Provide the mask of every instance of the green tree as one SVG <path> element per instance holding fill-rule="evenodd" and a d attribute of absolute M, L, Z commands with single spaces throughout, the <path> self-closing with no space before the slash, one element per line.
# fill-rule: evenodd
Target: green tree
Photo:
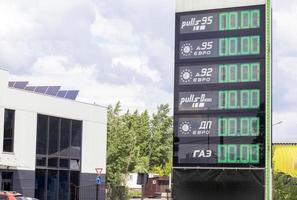
<path fill-rule="evenodd" d="M 273 199 L 276 200 L 297 200 L 297 178 L 292 177 L 284 173 L 278 173 L 273 176 Z"/>

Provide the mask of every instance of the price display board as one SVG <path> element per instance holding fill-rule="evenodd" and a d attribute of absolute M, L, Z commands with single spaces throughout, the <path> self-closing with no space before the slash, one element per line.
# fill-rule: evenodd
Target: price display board
<path fill-rule="evenodd" d="M 175 84 L 174 119 L 174 167 L 206 167 L 265 168 L 265 132 L 265 109 L 266 101 L 265 90 L 266 73 L 265 46 L 265 6 L 244 7 L 181 13 L 177 13 L 176 20 Z"/>

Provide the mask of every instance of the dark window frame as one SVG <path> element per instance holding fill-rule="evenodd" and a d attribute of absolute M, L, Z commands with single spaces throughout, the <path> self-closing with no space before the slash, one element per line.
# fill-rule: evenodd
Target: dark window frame
<path fill-rule="evenodd" d="M 4 122 L 3 139 L 3 146 L 2 151 L 6 153 L 14 153 L 14 146 L 15 126 L 15 110 L 9 109 L 5 109 L 4 112 Z M 10 147 L 7 148 L 6 144 L 5 146 L 6 141 L 10 141 Z M 12 115 L 10 121 L 7 121 L 7 119 L 9 116 L 8 117 L 6 116 L 10 114 Z M 9 136 L 11 137 L 7 137 L 7 134 L 11 135 Z M 10 127 L 6 127 L 9 125 L 10 125 Z"/>

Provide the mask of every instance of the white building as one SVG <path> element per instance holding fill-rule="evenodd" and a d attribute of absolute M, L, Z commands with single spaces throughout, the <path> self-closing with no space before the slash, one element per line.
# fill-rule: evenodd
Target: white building
<path fill-rule="evenodd" d="M 102 174 L 104 178 L 106 167 L 106 144 L 107 108 L 93 104 L 88 104 L 65 98 L 68 91 L 61 91 L 59 87 L 51 87 L 45 88 L 39 87 L 40 91 L 36 88 L 26 85 L 21 89 L 15 88 L 12 81 L 8 87 L 9 75 L 7 71 L 0 69 L 0 181 L 2 190 L 14 190 L 29 196 L 34 196 L 41 200 L 61 200 L 74 199 L 74 187 L 78 186 L 95 185 L 96 173 L 94 168 L 103 168 Z M 51 95 L 47 95 L 45 90 L 51 90 Z M 60 95 L 65 97 L 57 97 L 58 92 Z"/>

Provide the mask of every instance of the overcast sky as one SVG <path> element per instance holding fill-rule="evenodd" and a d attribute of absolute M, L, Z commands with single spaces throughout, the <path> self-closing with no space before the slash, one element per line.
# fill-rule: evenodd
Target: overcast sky
<path fill-rule="evenodd" d="M 0 0 L 0 66 L 11 73 L 10 80 L 29 80 L 32 84 L 45 85 L 61 85 L 68 89 L 80 89 L 79 100 L 105 105 L 112 104 L 120 100 L 125 109 L 148 109 L 152 111 L 161 103 L 173 104 L 173 76 L 174 14 L 175 6 L 173 0 Z M 296 37 L 297 27 L 297 1 L 287 0 L 275 0 L 273 6 L 274 68 L 273 95 L 274 122 L 283 121 L 280 125 L 275 126 L 274 138 L 279 141 L 297 136 L 297 105 L 296 101 L 297 93 L 297 41 Z"/>

